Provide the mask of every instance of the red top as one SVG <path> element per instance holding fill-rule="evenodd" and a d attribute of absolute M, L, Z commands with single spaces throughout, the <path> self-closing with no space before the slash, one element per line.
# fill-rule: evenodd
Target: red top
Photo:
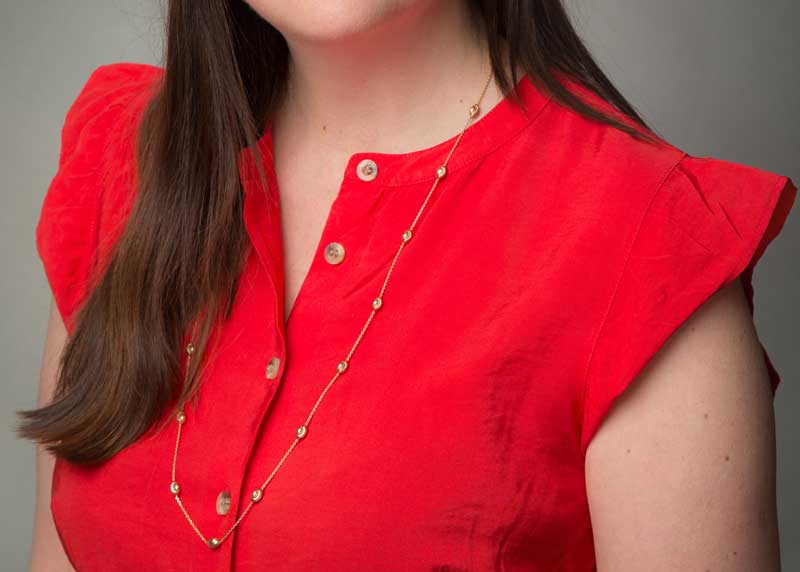
<path fill-rule="evenodd" d="M 715 291 L 742 275 L 752 305 L 751 277 L 755 263 L 783 225 L 797 192 L 789 177 L 718 159 L 692 156 L 665 142 L 653 147 L 559 105 L 523 77 L 518 86 L 528 115 L 507 98 L 483 113 L 465 133 L 394 271 L 381 308 L 355 352 L 348 372 L 329 389 L 304 438 L 279 469 L 259 502 L 217 551 L 206 547 L 187 523 L 168 489 L 177 423 L 157 434 L 149 433 L 100 467 L 88 468 L 57 461 L 52 488 L 53 517 L 68 555 L 78 571 L 218 571 L 268 569 L 272 571 L 593 571 L 593 539 L 584 481 L 584 451 L 610 406 L 676 328 Z M 220 331 L 196 412 L 188 411 L 177 465 L 182 500 L 205 535 L 221 536 L 278 463 L 363 326 L 401 240 L 427 193 L 455 137 L 432 147 L 400 154 L 365 151 L 350 155 L 313 260 L 289 319 L 284 323 L 283 262 L 277 185 L 270 169 L 271 193 L 253 192 L 249 161 L 239 164 L 246 192 L 245 222 L 252 245 L 232 316 Z M 161 68 L 135 63 L 113 63 L 95 69 L 65 118 L 60 164 L 42 206 L 35 242 L 59 309 L 69 329 L 91 273 L 117 237 L 135 192 L 133 131 Z M 614 108 L 570 81 L 572 90 L 608 112 Z M 231 493 L 230 512 L 219 516 L 215 507 L 222 490 Z M 375 161 L 377 176 L 369 178 L 356 169 L 365 158 Z M 345 248 L 341 261 L 324 257 L 331 241 Z M 273 380 L 265 372 L 269 360 L 281 359 Z M 764 352 L 774 390 L 781 380 Z M 259 142 L 268 153 L 272 143 L 268 130 Z"/>

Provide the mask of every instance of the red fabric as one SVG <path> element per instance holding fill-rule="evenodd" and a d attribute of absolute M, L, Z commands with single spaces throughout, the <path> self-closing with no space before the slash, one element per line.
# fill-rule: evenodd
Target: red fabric
<path fill-rule="evenodd" d="M 752 269 L 789 214 L 797 189 L 788 177 L 714 158 L 694 157 L 666 142 L 653 147 L 559 105 L 524 78 L 518 86 L 529 113 L 525 114 L 508 98 L 486 112 L 467 130 L 393 274 L 382 307 L 354 354 L 349 370 L 330 389 L 310 425 L 308 437 L 297 445 L 235 533 L 214 552 L 203 546 L 168 492 L 176 426 L 148 434 L 104 464 L 89 469 L 58 460 L 53 478 L 52 509 L 65 549 L 78 571 L 218 571 L 229 570 L 314 571 L 587 571 L 595 569 L 592 533 L 584 482 L 584 452 L 611 405 L 675 329 L 715 291 L 741 275 L 752 303 Z M 312 263 L 290 316 L 284 321 L 283 265 L 278 192 L 270 161 L 270 131 L 260 141 L 272 186 L 264 193 L 254 186 L 252 155 L 242 153 L 246 229 L 254 247 L 245 267 L 233 315 L 220 331 L 196 412 L 189 410 L 177 465 L 182 499 L 206 536 L 221 536 L 282 456 L 364 324 L 404 231 L 412 221 L 454 139 L 406 154 L 360 152 L 350 156 Z M 117 63 L 99 67 L 90 77 L 65 118 L 60 166 L 44 201 L 36 233 L 38 251 L 58 307 L 71 332 L 80 305 L 125 220 L 136 191 L 133 130 L 163 70 L 143 64 Z M 342 242 L 346 251 L 342 264 L 329 265 L 322 253 L 330 241 Z M 379 166 L 375 180 L 361 181 L 355 167 L 367 157 Z M 216 515 L 215 500 L 223 489 L 233 494 L 228 515 Z M 265 379 L 265 366 L 273 355 L 282 359 L 277 379 Z M 612 108 L 570 81 L 574 92 L 609 112 Z M 781 380 L 764 352 L 774 390 Z"/>

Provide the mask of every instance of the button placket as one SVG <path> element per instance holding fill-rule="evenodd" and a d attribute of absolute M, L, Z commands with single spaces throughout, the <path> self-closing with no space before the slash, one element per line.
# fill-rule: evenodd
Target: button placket
<path fill-rule="evenodd" d="M 339 265 L 344 261 L 346 253 L 346 249 L 342 243 L 338 241 L 332 241 L 327 243 L 323 251 L 323 257 L 326 262 L 331 265 Z M 359 161 L 355 168 L 355 173 L 360 180 L 367 182 L 372 182 L 377 178 L 378 172 L 378 165 L 373 159 L 365 158 Z"/>
<path fill-rule="evenodd" d="M 280 200 L 267 204 L 261 193 L 249 192 L 248 196 L 247 227 L 258 255 L 259 273 L 264 272 L 275 294 L 274 318 L 275 339 L 261 347 L 261 367 L 265 399 L 253 400 L 253 404 L 258 406 L 247 414 L 252 420 L 252 429 L 241 457 L 230 464 L 233 478 L 216 486 L 205 500 L 207 508 L 222 521 L 235 518 L 242 507 L 246 505 L 253 490 L 247 481 L 253 477 L 259 484 L 265 476 L 259 473 L 260 467 L 251 466 L 255 448 L 265 445 L 259 441 L 260 428 L 271 421 L 267 414 L 286 366 L 286 346 L 285 323 L 278 312 L 282 290 L 277 282 L 281 278 L 282 252 L 282 239 L 279 235 L 279 226 L 262 224 L 262 213 L 271 208 L 279 214 Z M 337 279 L 337 270 L 332 268 L 350 260 L 355 264 L 359 259 L 359 240 L 351 238 L 351 224 L 342 222 L 343 215 L 357 219 L 361 212 L 365 207 L 347 202 L 352 192 L 353 198 L 359 191 L 372 192 L 378 182 L 378 165 L 373 159 L 363 159 L 357 169 L 350 167 L 337 199 L 339 203 L 332 205 L 323 227 L 321 243 L 325 245 L 310 267 L 294 307 L 298 308 L 298 300 L 327 291 L 327 286 Z M 350 246 L 348 240 L 354 241 L 352 252 L 347 252 Z M 330 269 L 330 275 L 323 270 Z"/>

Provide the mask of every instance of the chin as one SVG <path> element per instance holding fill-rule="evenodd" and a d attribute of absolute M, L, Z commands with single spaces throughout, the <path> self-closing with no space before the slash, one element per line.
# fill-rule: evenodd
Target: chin
<path fill-rule="evenodd" d="M 318 42 L 342 40 L 376 31 L 382 26 L 396 19 L 411 18 L 416 14 L 422 14 L 432 5 L 444 0 L 252 0 L 244 0 L 252 9 L 276 28 L 288 39 L 307 42 Z"/>

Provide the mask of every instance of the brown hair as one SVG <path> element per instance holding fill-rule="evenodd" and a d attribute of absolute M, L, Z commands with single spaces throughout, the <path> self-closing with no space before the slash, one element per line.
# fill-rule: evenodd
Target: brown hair
<path fill-rule="evenodd" d="M 192 360 L 185 386 L 181 377 L 184 338 L 190 325 L 197 324 L 196 352 L 202 355 L 215 326 L 229 314 L 249 244 L 243 221 L 243 196 L 236 157 L 243 148 L 254 148 L 272 111 L 286 92 L 289 50 L 282 35 L 241 0 L 169 0 L 165 73 L 143 116 L 137 137 L 138 192 L 124 229 L 112 251 L 107 265 L 76 314 L 77 320 L 60 357 L 57 385 L 52 402 L 40 408 L 20 411 L 19 436 L 40 442 L 51 452 L 77 464 L 104 461 L 140 437 L 159 419 L 174 398 L 181 406 L 196 394 L 204 360 Z M 579 113 L 643 140 L 653 141 L 652 132 L 596 64 L 575 31 L 560 0 L 467 0 L 475 29 L 487 40 L 496 80 L 502 91 L 518 103 L 516 69 L 521 68 L 539 88 Z M 558 72 L 578 82 L 622 113 L 617 119 L 588 105 L 557 80 Z M 265 185 L 261 161 L 255 162 Z"/>

